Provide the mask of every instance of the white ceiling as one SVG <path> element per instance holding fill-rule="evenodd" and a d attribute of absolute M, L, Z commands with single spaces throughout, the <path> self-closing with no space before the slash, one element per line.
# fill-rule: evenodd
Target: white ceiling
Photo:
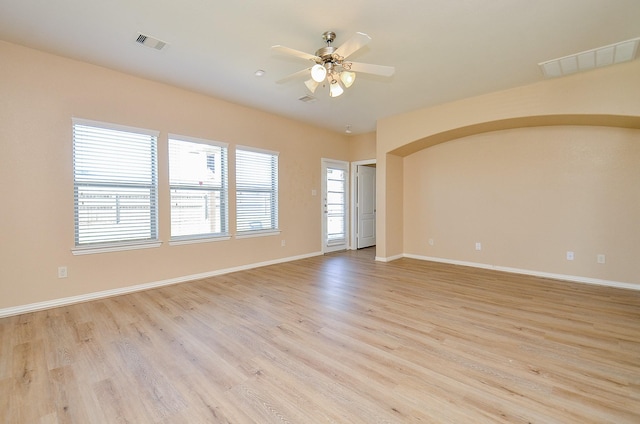
<path fill-rule="evenodd" d="M 350 124 L 354 134 L 374 131 L 377 119 L 466 97 L 536 82 L 544 78 L 537 63 L 640 36 L 640 0 L 326 0 L 313 2 L 301 0 L 0 0 L 0 39 L 160 81 L 342 132 Z M 396 74 L 388 79 L 360 74 L 351 88 L 338 98 L 329 98 L 327 90 L 318 89 L 314 104 L 297 100 L 308 93 L 301 79 L 278 85 L 274 82 L 309 65 L 304 60 L 273 54 L 269 47 L 277 44 L 312 53 L 325 45 L 320 35 L 329 29 L 338 34 L 333 46 L 339 46 L 356 32 L 365 32 L 373 41 L 350 57 L 353 61 L 395 66 Z M 168 46 L 159 52 L 134 42 L 139 32 L 166 41 Z M 258 68 L 267 71 L 263 78 L 253 76 Z"/>

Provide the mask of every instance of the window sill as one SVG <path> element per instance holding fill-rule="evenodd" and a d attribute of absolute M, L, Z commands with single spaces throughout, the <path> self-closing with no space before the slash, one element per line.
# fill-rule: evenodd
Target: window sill
<path fill-rule="evenodd" d="M 156 248 L 162 245 L 162 241 L 153 241 L 151 242 L 144 242 L 109 244 L 76 247 L 70 250 L 74 256 L 95 254 L 122 251 Z"/>
<path fill-rule="evenodd" d="M 240 239 L 258 237 L 273 236 L 278 235 L 282 232 L 279 230 L 263 230 L 261 231 L 253 231 L 240 233 L 235 235 L 235 239 Z"/>
<path fill-rule="evenodd" d="M 196 238 L 198 237 L 190 238 L 177 238 L 169 241 L 169 246 L 176 246 L 189 244 L 204 243 L 223 241 L 231 240 L 231 235 L 224 235 L 222 236 L 215 236 Z"/>

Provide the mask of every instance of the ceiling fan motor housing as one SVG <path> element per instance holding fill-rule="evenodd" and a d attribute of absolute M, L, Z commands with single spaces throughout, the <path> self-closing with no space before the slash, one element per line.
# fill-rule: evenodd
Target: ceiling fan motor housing
<path fill-rule="evenodd" d="M 323 62 L 332 61 L 335 59 L 333 53 L 337 50 L 336 48 L 331 46 L 329 46 L 318 49 L 315 54 L 322 59 Z"/>
<path fill-rule="evenodd" d="M 332 31 L 327 31 L 322 34 L 323 39 L 327 44 L 327 46 L 319 49 L 316 51 L 315 55 L 321 59 L 319 63 L 325 66 L 329 70 L 335 66 L 333 65 L 340 65 L 343 59 L 343 58 L 333 53 L 338 49 L 330 45 L 336 38 L 336 33 Z"/>

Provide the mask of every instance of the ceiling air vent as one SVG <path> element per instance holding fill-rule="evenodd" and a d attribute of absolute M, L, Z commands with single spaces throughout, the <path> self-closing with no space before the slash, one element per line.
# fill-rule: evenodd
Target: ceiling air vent
<path fill-rule="evenodd" d="M 544 75 L 549 78 L 557 77 L 601 67 L 634 60 L 638 49 L 640 38 L 637 38 L 582 52 L 556 59 L 540 63 L 539 64 Z"/>
<path fill-rule="evenodd" d="M 314 97 L 310 95 L 306 95 L 299 98 L 297 99 L 299 100 L 306 103 L 311 103 L 317 101 L 317 98 Z"/>
<path fill-rule="evenodd" d="M 167 43 L 153 37 L 139 33 L 137 37 L 136 42 L 147 47 L 153 48 L 157 50 L 161 50 L 165 47 Z"/>

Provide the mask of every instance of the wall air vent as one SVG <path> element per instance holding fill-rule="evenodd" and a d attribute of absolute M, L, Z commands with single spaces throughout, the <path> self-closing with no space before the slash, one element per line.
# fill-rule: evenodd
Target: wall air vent
<path fill-rule="evenodd" d="M 135 41 L 140 44 L 157 50 L 161 50 L 165 47 L 167 43 L 153 37 L 139 33 Z"/>
<path fill-rule="evenodd" d="M 634 60 L 638 49 L 640 38 L 637 38 L 582 52 L 537 64 L 540 66 L 545 77 L 550 78 L 562 76 L 574 73 Z"/>

